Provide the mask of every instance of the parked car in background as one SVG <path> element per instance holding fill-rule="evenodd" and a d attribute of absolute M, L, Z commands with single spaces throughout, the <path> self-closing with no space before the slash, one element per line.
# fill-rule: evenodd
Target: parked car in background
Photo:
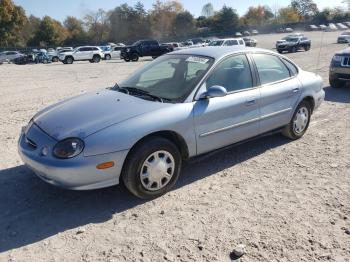
<path fill-rule="evenodd" d="M 311 31 L 316 31 L 320 29 L 320 28 L 315 25 L 310 25 L 306 27 L 306 30 Z"/>
<path fill-rule="evenodd" d="M 327 27 L 328 28 L 326 25 L 322 24 L 318 26 L 320 27 L 319 28 L 323 31 L 327 31 Z"/>
<path fill-rule="evenodd" d="M 37 63 L 41 63 L 45 64 L 53 62 L 52 61 L 52 57 L 47 54 L 49 53 L 45 52 L 39 52 L 35 54 L 34 62 Z"/>
<path fill-rule="evenodd" d="M 99 63 L 100 61 L 104 56 L 103 52 L 102 51 L 99 47 L 93 46 L 80 46 L 82 47 L 77 47 L 77 48 L 70 52 L 63 52 L 59 53 L 59 59 L 62 63 L 67 64 L 71 64 L 75 61 L 88 61 L 91 63 Z"/>
<path fill-rule="evenodd" d="M 338 29 L 343 30 L 349 29 L 348 28 L 348 27 L 342 23 L 338 23 L 334 24 L 336 25 Z"/>
<path fill-rule="evenodd" d="M 59 60 L 59 54 L 65 52 L 71 52 L 73 51 L 73 47 L 58 47 L 56 50 L 52 49 L 48 50 L 48 54 L 51 58 L 51 61 L 54 62 L 58 62 Z"/>
<path fill-rule="evenodd" d="M 236 32 L 234 36 L 237 37 L 242 37 L 243 36 L 241 32 Z"/>
<path fill-rule="evenodd" d="M 168 43 L 163 43 L 165 44 L 172 48 L 173 51 L 179 50 L 183 48 L 182 44 L 178 42 L 170 42 Z"/>
<path fill-rule="evenodd" d="M 251 31 L 251 34 L 254 35 L 258 35 L 259 34 L 258 30 L 255 30 L 255 29 Z"/>
<path fill-rule="evenodd" d="M 278 40 L 276 43 L 276 48 L 279 53 L 285 52 L 292 52 L 292 53 L 296 52 L 301 49 L 303 49 L 307 52 L 311 47 L 311 40 L 306 37 L 302 35 L 292 35 L 282 38 L 282 40 Z"/>
<path fill-rule="evenodd" d="M 338 36 L 337 41 L 337 43 L 350 43 L 350 31 L 346 32 L 341 33 L 341 34 L 342 35 Z"/>
<path fill-rule="evenodd" d="M 121 49 L 125 46 L 113 46 L 111 52 L 111 59 L 121 59 Z"/>
<path fill-rule="evenodd" d="M 245 36 L 250 36 L 252 34 L 248 31 L 244 31 L 243 34 Z"/>
<path fill-rule="evenodd" d="M 76 190 L 86 190 L 107 187 L 123 182 L 127 189 L 139 198 L 148 199 L 160 196 L 173 188 L 180 175 L 183 161 L 272 131 L 279 131 L 292 140 L 300 139 L 307 131 L 312 115 L 324 99 L 323 82 L 320 76 L 304 71 L 288 59 L 268 50 L 247 48 L 239 46 L 226 48 L 219 47 L 186 49 L 167 54 L 142 67 L 123 82 L 109 89 L 84 94 L 48 107 L 35 115 L 26 127 L 22 129 L 18 144 L 18 151 L 24 163 L 30 168 L 43 180 L 53 185 Z"/>
<path fill-rule="evenodd" d="M 286 29 L 285 27 L 285 32 L 288 33 L 292 33 L 294 30 L 292 28 L 288 27 Z"/>
<path fill-rule="evenodd" d="M 194 38 L 186 40 L 189 42 L 192 42 L 194 46 L 195 45 L 202 46 L 205 44 L 205 40 L 202 38 Z"/>
<path fill-rule="evenodd" d="M 338 30 L 337 26 L 333 23 L 329 23 L 329 24 L 326 30 L 329 31 L 337 31 Z"/>
<path fill-rule="evenodd" d="M 245 43 L 246 46 L 251 47 L 256 47 L 257 45 L 257 40 L 253 38 L 247 37 L 243 37 L 243 39 Z"/>
<path fill-rule="evenodd" d="M 213 41 L 208 45 L 209 47 L 216 46 L 245 46 L 245 43 L 243 39 L 241 38 L 228 38 L 224 39 L 218 39 Z"/>
<path fill-rule="evenodd" d="M 16 59 L 17 58 L 24 56 L 25 55 L 17 51 L 5 51 L 0 53 L 0 61 L 3 62 L 9 61 L 10 62 Z"/>
<path fill-rule="evenodd" d="M 121 58 L 125 60 L 126 62 L 133 61 L 138 61 L 139 57 L 143 57 L 150 56 L 154 58 L 158 57 L 162 55 L 171 51 L 168 46 L 161 46 L 158 41 L 154 40 L 139 40 L 132 45 L 130 46 L 126 46 L 121 49 Z"/>
<path fill-rule="evenodd" d="M 111 50 L 112 50 L 111 46 L 99 46 L 99 47 L 101 50 L 104 56 L 101 58 L 104 60 L 110 60 L 112 58 L 111 54 Z"/>
<path fill-rule="evenodd" d="M 343 87 L 348 82 L 350 82 L 350 49 L 349 47 L 337 53 L 333 56 L 333 57 L 331 61 L 329 72 L 329 82 L 332 87 L 337 88 Z"/>

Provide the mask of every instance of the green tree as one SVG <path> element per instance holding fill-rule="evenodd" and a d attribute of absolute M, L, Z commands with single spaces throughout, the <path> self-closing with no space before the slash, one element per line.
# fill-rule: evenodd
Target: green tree
<path fill-rule="evenodd" d="M 67 30 L 68 36 L 64 43 L 68 45 L 80 45 L 84 44 L 88 41 L 88 37 L 86 32 L 84 29 L 83 25 L 83 21 L 71 16 L 68 16 L 65 20 L 63 24 Z"/>
<path fill-rule="evenodd" d="M 46 47 L 59 45 L 63 43 L 67 36 L 67 32 L 60 22 L 57 21 L 48 16 L 45 16 L 41 21 L 37 30 L 35 33 L 33 38 L 29 41 L 29 45 L 34 46 Z"/>
<path fill-rule="evenodd" d="M 13 4 L 12 0 L 1 0 L 0 3 L 0 45 L 4 45 L 6 46 L 11 45 L 15 45 L 18 41 L 21 35 L 21 31 L 24 27 L 27 20 L 25 13 L 22 7 Z"/>
<path fill-rule="evenodd" d="M 187 11 L 179 13 L 178 13 L 175 18 L 173 25 L 174 35 L 179 37 L 180 36 L 185 37 L 183 36 L 187 36 L 190 34 L 194 32 L 195 23 L 194 22 L 194 18 L 192 14 Z"/>
<path fill-rule="evenodd" d="M 272 12 L 268 7 L 262 6 L 258 5 L 260 6 L 253 7 L 249 7 L 249 8 L 246 14 L 243 16 L 244 22 L 246 25 L 259 26 L 268 23 L 273 16 Z"/>
<path fill-rule="evenodd" d="M 212 27 L 212 29 L 218 32 L 231 32 L 236 31 L 239 27 L 239 17 L 235 10 L 230 7 L 228 7 L 224 5 L 222 9 L 217 13 L 215 15 L 213 18 Z"/>
<path fill-rule="evenodd" d="M 117 42 L 127 42 L 134 41 L 140 39 L 149 37 L 151 35 L 150 24 L 146 10 L 145 10 L 143 5 L 140 1 L 134 7 L 124 4 L 115 8 L 111 13 L 109 18 L 111 27 L 110 34 L 110 40 Z"/>

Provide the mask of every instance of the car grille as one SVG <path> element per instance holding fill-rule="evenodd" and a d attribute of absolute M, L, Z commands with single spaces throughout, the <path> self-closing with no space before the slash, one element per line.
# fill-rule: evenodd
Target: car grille
<path fill-rule="evenodd" d="M 347 57 L 343 57 L 342 62 L 342 64 L 341 65 L 346 67 L 350 67 L 350 57 L 346 56 Z"/>

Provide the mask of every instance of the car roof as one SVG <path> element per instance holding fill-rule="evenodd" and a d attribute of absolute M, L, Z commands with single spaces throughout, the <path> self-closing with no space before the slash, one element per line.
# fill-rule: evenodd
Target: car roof
<path fill-rule="evenodd" d="M 269 50 L 257 48 L 253 48 L 242 46 L 230 46 L 224 47 L 220 46 L 209 46 L 207 47 L 202 47 L 186 49 L 175 51 L 168 54 L 173 55 L 187 55 L 204 56 L 211 57 L 217 60 L 221 59 L 221 58 L 231 54 L 242 52 L 257 51 L 268 53 L 275 54 L 275 53 Z"/>

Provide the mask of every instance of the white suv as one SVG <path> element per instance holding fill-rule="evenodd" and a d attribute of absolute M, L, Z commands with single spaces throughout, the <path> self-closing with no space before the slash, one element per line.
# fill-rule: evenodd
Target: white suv
<path fill-rule="evenodd" d="M 99 47 L 93 46 L 81 46 L 83 47 L 78 47 L 71 52 L 67 52 L 61 53 L 59 55 L 59 60 L 63 62 L 65 64 L 71 64 L 75 61 L 88 61 L 92 63 L 99 63 L 102 58 L 104 55 L 102 51 Z"/>
<path fill-rule="evenodd" d="M 245 46 L 245 43 L 243 39 L 241 38 L 228 38 L 226 39 L 217 39 L 211 42 L 210 43 L 208 46 Z"/>

